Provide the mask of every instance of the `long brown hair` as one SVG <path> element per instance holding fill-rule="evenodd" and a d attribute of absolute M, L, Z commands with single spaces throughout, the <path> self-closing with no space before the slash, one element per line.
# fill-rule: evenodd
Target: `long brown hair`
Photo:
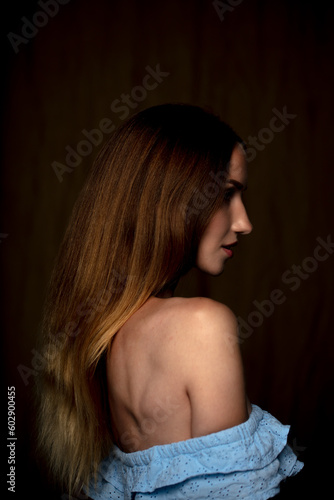
<path fill-rule="evenodd" d="M 224 185 L 233 148 L 240 140 L 231 128 L 214 115 L 195 106 L 176 104 L 167 104 L 150 108 L 135 115 L 120 127 L 99 153 L 75 207 L 59 253 L 52 277 L 44 315 L 44 355 L 47 360 L 41 379 L 39 438 L 55 476 L 71 492 L 75 492 L 88 483 L 103 458 L 110 453 L 112 443 L 109 422 L 105 369 L 105 358 L 112 338 L 127 320 L 150 297 L 174 285 L 194 265 L 199 241 L 208 222 L 223 201 Z"/>

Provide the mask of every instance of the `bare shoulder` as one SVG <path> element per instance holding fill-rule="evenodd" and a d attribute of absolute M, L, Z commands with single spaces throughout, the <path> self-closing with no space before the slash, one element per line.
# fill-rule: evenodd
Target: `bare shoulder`
<path fill-rule="evenodd" d="M 163 301 L 167 303 L 170 309 L 173 309 L 173 312 L 179 314 L 181 318 L 185 314 L 189 313 L 208 314 L 212 313 L 215 314 L 224 314 L 227 316 L 236 318 L 234 314 L 230 308 L 222 303 L 206 297 L 202 297 L 198 296 L 198 297 L 185 298 L 181 297 L 173 297 Z"/>
<path fill-rule="evenodd" d="M 153 305 L 152 323 L 157 334 L 156 336 L 157 342 L 154 344 L 168 364 L 178 362 L 183 365 L 187 359 L 196 360 L 196 356 L 201 356 L 210 349 L 214 350 L 218 348 L 221 356 L 232 355 L 239 352 L 238 333 L 238 325 L 236 317 L 230 308 L 220 302 L 204 297 L 185 298 L 179 297 L 174 297 L 169 299 L 158 299 Z"/>
<path fill-rule="evenodd" d="M 240 353 L 238 339 L 238 323 L 235 315 L 231 309 L 226 305 L 211 299 L 202 297 L 197 297 L 174 302 L 171 309 L 173 319 L 171 322 L 177 332 L 177 341 L 179 353 L 183 357 L 186 353 L 188 358 L 199 363 L 202 362 L 204 352 L 209 356 L 210 351 L 218 352 L 221 360 L 226 362 L 226 358 L 240 357 Z"/>
<path fill-rule="evenodd" d="M 183 340 L 188 341 L 187 337 L 191 336 L 193 343 L 195 340 L 208 342 L 209 338 L 214 342 L 216 337 L 230 343 L 232 348 L 237 342 L 238 334 L 238 325 L 236 317 L 232 310 L 226 305 L 211 299 L 203 297 L 196 297 L 192 298 L 175 298 L 175 301 L 170 303 L 169 311 L 171 318 L 171 322 L 182 332 L 180 335 L 180 343 Z"/>
<path fill-rule="evenodd" d="M 219 326 L 233 329 L 237 329 L 237 320 L 234 314 L 230 308 L 224 304 L 208 298 L 200 297 L 195 297 L 192 304 L 197 320 L 203 322 L 209 322 L 213 326 Z"/>
<path fill-rule="evenodd" d="M 215 432 L 240 424 L 248 418 L 247 403 L 244 384 L 243 370 L 239 346 L 237 339 L 238 327 L 235 315 L 227 306 L 211 299 L 198 297 L 169 303 L 174 316 L 170 345 L 174 348 L 169 352 L 173 353 L 172 362 L 181 382 L 184 386 L 190 400 L 192 416 L 192 436 L 194 437 Z"/>

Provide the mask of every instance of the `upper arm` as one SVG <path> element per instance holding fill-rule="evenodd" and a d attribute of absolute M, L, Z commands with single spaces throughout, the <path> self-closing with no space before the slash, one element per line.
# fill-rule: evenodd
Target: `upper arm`
<path fill-rule="evenodd" d="M 186 354 L 182 355 L 182 375 L 191 406 L 191 428 L 192 437 L 210 434 L 239 424 L 248 419 L 248 413 L 244 383 L 242 361 L 237 337 L 238 333 L 237 321 L 232 311 L 221 303 L 207 299 L 200 299 L 198 306 L 191 318 L 188 318 L 185 335 L 181 337 L 186 340 L 181 350 L 186 349 Z"/>

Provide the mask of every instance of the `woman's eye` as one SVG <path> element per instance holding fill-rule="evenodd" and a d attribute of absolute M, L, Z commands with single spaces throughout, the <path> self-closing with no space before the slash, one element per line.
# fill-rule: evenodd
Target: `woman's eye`
<path fill-rule="evenodd" d="M 228 203 L 229 202 L 230 202 L 235 192 L 235 190 L 234 188 L 230 188 L 226 190 L 224 194 L 224 201 Z"/>

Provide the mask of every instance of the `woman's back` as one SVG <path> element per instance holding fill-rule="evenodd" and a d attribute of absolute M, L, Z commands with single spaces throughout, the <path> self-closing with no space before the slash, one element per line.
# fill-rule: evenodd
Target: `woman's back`
<path fill-rule="evenodd" d="M 115 337 L 108 357 L 107 370 L 108 390 L 111 413 L 111 424 L 115 443 L 125 452 L 132 452 L 146 449 L 155 445 L 167 444 L 218 431 L 243 422 L 248 418 L 240 357 L 236 336 L 236 322 L 230 310 L 221 304 L 206 298 L 185 298 L 175 297 L 164 299 L 151 297 L 124 325 Z"/>
<path fill-rule="evenodd" d="M 151 297 L 124 325 L 116 335 L 107 361 L 107 376 L 112 426 L 115 444 L 109 455 L 101 462 L 96 482 L 91 484 L 93 499 L 102 500 L 109 498 L 171 500 L 189 498 L 228 499 L 241 498 L 268 499 L 278 493 L 280 481 L 299 472 L 302 466 L 286 443 L 289 427 L 281 424 L 273 417 L 254 405 L 247 408 L 239 349 L 236 335 L 237 323 L 233 313 L 225 306 L 210 299 L 196 297 L 188 299 L 178 297 L 165 299 Z"/>

